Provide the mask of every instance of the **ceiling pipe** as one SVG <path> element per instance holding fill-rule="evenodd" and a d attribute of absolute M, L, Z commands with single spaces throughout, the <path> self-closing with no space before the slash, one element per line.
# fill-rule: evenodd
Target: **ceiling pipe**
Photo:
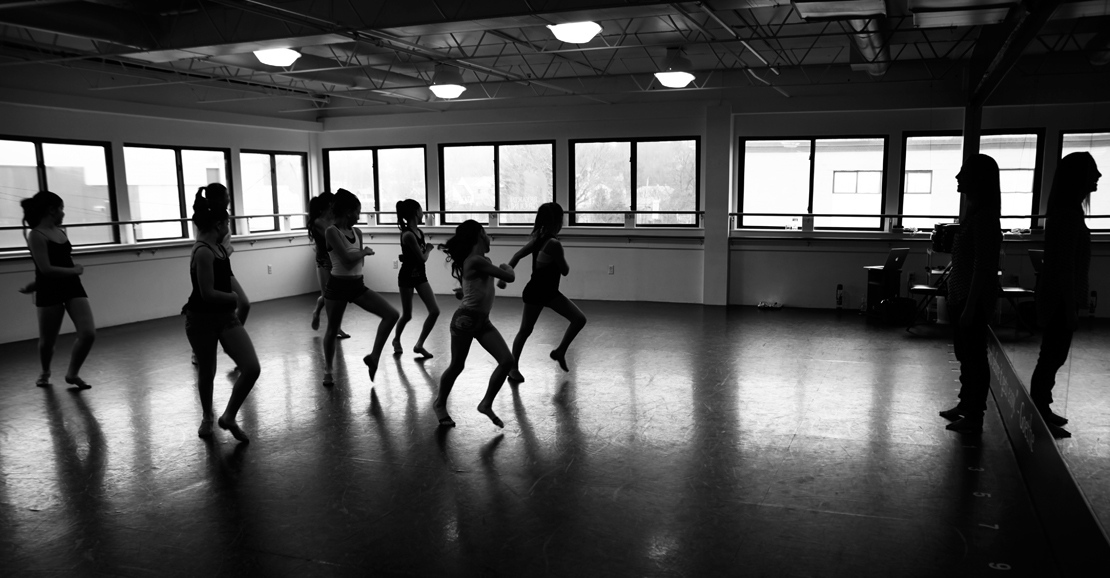
<path fill-rule="evenodd" d="M 732 35 L 735 39 L 740 41 L 742 45 L 766 66 L 770 67 L 770 70 L 776 75 L 780 74 L 776 68 L 770 65 L 766 59 L 760 54 L 745 40 L 741 38 L 735 30 L 716 15 L 711 8 L 707 6 L 704 2 L 697 2 L 696 5 L 719 25 Z M 774 6 L 778 4 L 771 3 L 766 6 Z"/>
<path fill-rule="evenodd" d="M 884 76 L 889 67 L 889 50 L 887 42 L 882 33 L 878 18 L 865 19 L 851 19 L 846 21 L 851 30 L 851 37 L 860 53 L 867 62 L 863 64 L 853 64 L 852 69 L 857 70 L 862 69 L 874 77 Z"/>

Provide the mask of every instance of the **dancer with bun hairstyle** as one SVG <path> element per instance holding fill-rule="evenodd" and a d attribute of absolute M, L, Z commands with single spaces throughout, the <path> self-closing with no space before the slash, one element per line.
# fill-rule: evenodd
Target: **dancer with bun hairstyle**
<path fill-rule="evenodd" d="M 35 267 L 34 293 L 39 327 L 39 353 L 42 371 L 35 385 L 42 387 L 51 386 L 51 364 L 55 345 L 64 316 L 68 313 L 76 328 L 77 338 L 72 350 L 70 362 L 63 381 L 80 389 L 92 388 L 78 374 L 96 338 L 95 323 L 87 295 L 80 280 L 84 267 L 72 261 L 72 245 L 61 225 L 64 220 L 64 201 L 57 195 L 48 191 L 40 191 L 30 198 L 21 200 L 24 225 L 31 229 L 26 239 Z"/>
<path fill-rule="evenodd" d="M 311 320 L 311 328 L 318 331 L 320 323 L 320 315 L 325 305 L 324 293 L 331 274 L 332 264 L 327 248 L 325 237 L 325 230 L 334 223 L 331 210 L 334 199 L 334 194 L 326 191 L 310 200 L 307 221 L 307 235 L 314 242 L 316 271 L 320 292 Z M 340 328 L 337 332 L 337 338 L 343 339 L 351 337 Z"/>
<path fill-rule="evenodd" d="M 412 199 L 405 199 L 396 204 L 398 226 L 401 231 L 400 243 L 402 252 L 400 256 L 401 265 L 398 277 L 399 292 L 402 305 L 402 314 L 397 323 L 393 345 L 395 355 L 402 355 L 401 334 L 412 317 L 412 298 L 414 290 L 418 293 L 428 312 L 420 334 L 412 350 L 426 360 L 434 356 L 424 348 L 425 342 L 436 322 L 440 313 L 436 299 L 428 280 L 426 270 L 426 262 L 434 246 L 425 242 L 425 237 L 418 225 L 422 222 L 423 216 L 422 208 L 418 202 Z"/>
<path fill-rule="evenodd" d="M 325 303 L 328 319 L 327 329 L 324 337 L 325 373 L 323 384 L 328 387 L 334 384 L 332 373 L 336 337 L 348 303 L 354 303 L 366 311 L 381 317 L 372 352 L 362 358 L 368 369 L 370 380 L 374 380 L 384 345 L 399 317 L 399 313 L 382 297 L 365 286 L 362 273 L 364 257 L 375 254 L 373 250 L 364 246 L 361 232 L 355 227 L 361 210 L 361 203 L 355 195 L 343 189 L 336 192 L 332 208 L 334 223 L 325 229 L 325 242 L 332 264 L 331 275 L 325 289 Z"/>
<path fill-rule="evenodd" d="M 217 183 L 199 189 L 194 199 L 192 220 L 197 228 L 197 241 L 193 246 L 190 266 L 191 294 L 182 312 L 186 315 L 186 333 L 197 362 L 197 381 L 203 416 L 198 432 L 199 437 L 212 436 L 213 399 L 213 384 L 216 371 L 216 346 L 219 342 L 238 367 L 238 373 L 229 399 L 224 411 L 215 422 L 219 427 L 230 432 L 239 442 L 248 443 L 250 437 L 236 424 L 237 413 L 260 375 L 260 365 L 251 340 L 236 313 L 238 298 L 234 289 L 230 257 L 221 242 L 229 230 L 229 215 L 220 197 L 226 194 L 226 188 Z"/>
<path fill-rule="evenodd" d="M 565 355 L 572 341 L 586 324 L 586 317 L 576 305 L 559 291 L 560 277 L 568 275 L 570 270 L 561 244 L 557 236 L 562 227 L 563 209 L 558 203 L 550 202 L 540 206 L 537 212 L 531 238 L 509 261 L 509 265 L 515 268 L 520 259 L 532 255 L 532 275 L 522 294 L 524 305 L 520 328 L 515 338 L 512 351 L 514 358 L 518 364 L 524 346 L 544 308 L 550 308 L 570 322 L 559 345 L 550 352 L 550 357 L 557 362 L 563 371 L 568 371 Z M 508 376 L 511 381 L 524 382 L 524 377 L 515 366 Z"/>
<path fill-rule="evenodd" d="M 498 364 L 490 377 L 486 393 L 477 407 L 478 411 L 486 416 L 498 427 L 504 427 L 502 420 L 493 412 L 492 403 L 514 365 L 513 357 L 501 335 L 491 322 L 489 316 L 495 296 L 494 279 L 512 283 L 516 279 L 513 269 L 507 264 L 496 266 L 485 256 L 490 248 L 490 241 L 482 226 L 474 220 L 468 220 L 457 226 L 454 236 L 441 246 L 452 266 L 452 275 L 462 286 L 461 304 L 454 314 L 450 323 L 451 345 L 451 361 L 441 378 L 438 396 L 432 405 L 440 426 L 452 427 L 456 425 L 447 412 L 448 397 L 457 378 L 463 369 L 473 340 L 477 340 L 482 347 L 496 359 Z"/>

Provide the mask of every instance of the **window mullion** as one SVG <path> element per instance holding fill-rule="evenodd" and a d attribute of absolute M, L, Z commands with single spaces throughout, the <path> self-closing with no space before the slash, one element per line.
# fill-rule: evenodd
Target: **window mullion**
<path fill-rule="evenodd" d="M 493 145 L 493 153 L 494 199 L 494 211 L 501 211 L 500 194 L 500 182 L 499 157 L 500 145 Z M 500 226 L 500 215 L 498 215 L 498 223 Z"/>
<path fill-rule="evenodd" d="M 816 138 L 811 138 L 810 141 L 811 146 L 810 150 L 809 177 L 809 192 L 807 210 L 808 214 L 812 215 L 814 211 L 813 208 L 814 193 L 815 173 Z"/>
<path fill-rule="evenodd" d="M 47 175 L 45 165 L 43 147 L 41 141 L 32 141 L 36 151 L 37 175 L 39 183 L 39 190 L 44 191 L 49 190 L 49 184 L 47 180 Z"/>
<path fill-rule="evenodd" d="M 372 180 L 374 192 L 374 199 L 375 211 L 381 212 L 383 210 L 381 206 L 380 193 L 379 166 L 378 148 L 371 149 L 372 155 Z M 375 215 L 374 224 L 379 226 L 381 219 L 381 214 Z"/>
<path fill-rule="evenodd" d="M 278 202 L 278 188 L 276 170 L 276 153 L 270 153 L 269 155 L 271 163 L 271 182 L 273 205 L 273 210 L 275 214 L 273 218 L 273 231 L 280 231 L 279 218 L 275 215 L 280 212 L 280 208 Z"/>
<path fill-rule="evenodd" d="M 187 199 L 184 185 L 183 168 L 183 161 L 181 149 L 174 148 L 175 157 L 177 184 L 179 192 L 179 215 L 182 219 L 187 216 Z M 180 222 L 181 234 L 181 238 L 188 238 L 187 221 Z"/>
<path fill-rule="evenodd" d="M 632 140 L 630 142 L 630 204 L 632 212 L 638 209 L 637 203 L 638 201 L 637 194 L 637 145 L 638 141 Z M 634 215 L 634 221 L 638 218 Z"/>

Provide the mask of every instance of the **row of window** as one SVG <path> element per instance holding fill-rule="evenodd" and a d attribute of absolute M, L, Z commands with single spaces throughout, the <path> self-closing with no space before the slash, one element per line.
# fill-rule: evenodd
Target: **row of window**
<path fill-rule="evenodd" d="M 887 136 L 843 138 L 763 138 L 742 140 L 739 212 L 769 214 L 742 216 L 739 227 L 790 227 L 797 220 L 790 213 L 847 214 L 815 218 L 814 227 L 825 229 L 880 229 L 885 203 Z M 698 226 L 700 140 L 695 138 L 571 141 L 571 225 L 621 225 L 624 210 L 649 211 L 637 216 L 637 225 Z M 555 141 L 439 145 L 441 210 L 471 212 L 447 216 L 450 224 L 470 217 L 486 223 L 490 211 L 510 211 L 499 218 L 502 224 L 527 225 L 539 204 L 555 200 Z M 0 226 L 19 226 L 22 212 L 18 202 L 40 190 L 52 190 L 66 198 L 68 224 L 105 222 L 117 220 L 109 147 L 102 143 L 9 139 L 0 143 Z M 131 220 L 153 221 L 135 227 L 137 241 L 188 237 L 190 226 L 177 221 L 189 215 L 195 189 L 211 182 L 230 183 L 230 150 L 132 145 L 123 147 Z M 360 197 L 364 211 L 391 212 L 397 201 L 412 197 L 427 203 L 425 146 L 324 149 L 325 188 L 346 188 Z M 958 215 L 959 201 L 955 178 L 962 161 L 962 138 L 956 134 L 905 135 L 899 212 L 904 227 L 927 228 Z M 243 186 L 241 215 L 291 214 L 288 226 L 301 229 L 308 195 L 307 154 L 242 150 L 239 160 Z M 1036 132 L 982 135 L 980 148 L 1000 165 L 1004 215 L 1031 214 L 1038 205 L 1043 138 Z M 1089 151 L 1101 167 L 1110 167 L 1110 133 L 1063 133 L 1061 155 Z M 70 234 L 75 244 L 118 243 L 115 227 L 73 227 Z M 246 232 L 257 233 L 282 229 L 279 216 L 249 218 Z M 1094 193 L 1091 199 L 1091 214 L 1110 214 L 1110 195 Z M 19 231 L 0 231 L 0 248 L 24 245 Z M 1003 228 L 1030 227 L 1031 219 L 1003 219 Z M 1110 219 L 1091 220 L 1093 229 L 1110 229 Z M 393 223 L 396 217 L 386 214 L 378 222 Z"/>

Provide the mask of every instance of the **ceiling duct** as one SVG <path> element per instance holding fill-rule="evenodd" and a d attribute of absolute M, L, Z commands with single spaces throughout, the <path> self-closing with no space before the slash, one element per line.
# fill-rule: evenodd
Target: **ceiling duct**
<path fill-rule="evenodd" d="M 794 5 L 799 15 L 808 22 L 840 20 L 848 30 L 854 45 L 851 60 L 851 69 L 857 71 L 864 71 L 873 76 L 882 76 L 888 71 L 890 61 L 888 43 L 882 32 L 881 23 L 887 14 L 886 0 L 795 0 Z"/>
<path fill-rule="evenodd" d="M 1012 7 L 1018 4 L 1018 0 L 908 0 L 908 9 L 913 15 L 914 26 L 918 28 L 946 28 L 966 26 L 983 26 L 1003 22 Z"/>

